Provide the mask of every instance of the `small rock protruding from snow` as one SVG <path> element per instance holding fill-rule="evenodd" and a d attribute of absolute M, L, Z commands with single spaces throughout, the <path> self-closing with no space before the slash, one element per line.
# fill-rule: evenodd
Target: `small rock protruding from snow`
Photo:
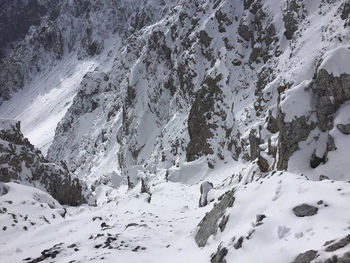
<path fill-rule="evenodd" d="M 207 195 L 208 197 L 208 193 L 212 188 L 213 190 L 213 184 L 210 182 L 206 181 L 202 183 L 200 187 L 200 192 L 201 194 L 199 202 L 199 207 L 203 207 L 207 205 L 208 204 Z"/>
<path fill-rule="evenodd" d="M 226 263 L 227 261 L 226 262 L 225 258 L 228 252 L 228 249 L 226 247 L 222 247 L 221 244 L 220 244 L 217 249 L 216 253 L 211 256 L 211 263 Z"/>
<path fill-rule="evenodd" d="M 329 180 L 329 177 L 325 175 L 320 175 L 319 177 L 319 181 L 328 180 Z"/>
<path fill-rule="evenodd" d="M 317 214 L 318 210 L 318 208 L 314 206 L 306 204 L 302 204 L 293 208 L 293 210 L 294 214 L 298 217 L 312 216 Z"/>

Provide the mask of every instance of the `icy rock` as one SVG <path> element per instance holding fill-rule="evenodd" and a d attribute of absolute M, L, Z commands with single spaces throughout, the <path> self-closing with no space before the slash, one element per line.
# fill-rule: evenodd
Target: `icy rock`
<path fill-rule="evenodd" d="M 200 194 L 201 192 L 199 203 L 199 207 L 203 207 L 207 205 L 208 203 L 207 197 L 208 193 L 212 188 L 213 190 L 213 184 L 207 181 L 206 181 L 202 183 L 200 187 Z"/>
<path fill-rule="evenodd" d="M 312 216 L 317 214 L 318 209 L 317 207 L 306 204 L 302 204 L 302 205 L 297 206 L 293 208 L 293 210 L 294 214 L 298 217 Z"/>
<path fill-rule="evenodd" d="M 232 190 L 227 192 L 222 196 L 221 197 L 220 202 L 215 204 L 212 210 L 208 213 L 205 216 L 198 225 L 199 229 L 195 236 L 195 240 L 198 246 L 201 247 L 205 246 L 209 237 L 216 234 L 217 232 L 218 225 L 219 221 L 225 214 L 227 208 L 232 206 L 234 202 L 235 198 L 234 197 L 234 189 Z"/>
<path fill-rule="evenodd" d="M 309 263 L 317 257 L 318 252 L 314 250 L 309 250 L 305 252 L 300 254 L 296 257 L 292 263 Z"/>

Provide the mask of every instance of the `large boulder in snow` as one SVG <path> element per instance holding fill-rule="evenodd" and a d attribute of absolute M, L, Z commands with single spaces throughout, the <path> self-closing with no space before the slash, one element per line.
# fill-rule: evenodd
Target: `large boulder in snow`
<path fill-rule="evenodd" d="M 228 216 L 225 216 L 226 209 L 232 206 L 235 200 L 234 193 L 234 189 L 227 192 L 220 198 L 220 202 L 214 205 L 213 209 L 208 213 L 204 217 L 199 224 L 199 229 L 195 236 L 195 240 L 198 246 L 201 247 L 205 246 L 209 237 L 216 234 L 218 227 L 223 231 L 228 220 Z"/>
<path fill-rule="evenodd" d="M 71 177 L 70 173 L 63 162 L 61 166 L 47 161 L 39 150 L 35 149 L 33 145 L 23 135 L 20 130 L 20 121 L 0 120 L 0 182 L 20 181 L 26 184 L 30 184 L 47 191 L 62 204 L 75 205 L 79 205 L 85 201 L 82 192 L 82 186 L 78 180 Z"/>

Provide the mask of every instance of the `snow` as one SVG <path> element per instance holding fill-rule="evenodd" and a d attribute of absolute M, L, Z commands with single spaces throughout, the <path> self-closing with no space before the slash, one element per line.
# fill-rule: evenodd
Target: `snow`
<path fill-rule="evenodd" d="M 66 57 L 53 68 L 38 74 L 31 83 L 0 107 L 0 117 L 21 120 L 24 135 L 45 154 L 54 138 L 56 128 L 60 121 L 70 125 L 71 129 L 60 134 L 55 141 L 59 154 L 57 160 L 66 160 L 74 169 L 75 175 L 95 189 L 96 206 L 62 207 L 47 194 L 29 186 L 12 183 L 0 184 L 0 262 L 20 262 L 29 257 L 33 259 L 39 257 L 43 251 L 56 245 L 57 257 L 45 261 L 66 262 L 73 260 L 83 262 L 207 262 L 220 244 L 228 249 L 227 262 L 292 262 L 296 255 L 309 249 L 320 250 L 320 257 L 330 257 L 323 245 L 326 241 L 343 237 L 348 233 L 350 208 L 349 164 L 350 137 L 339 132 L 335 125 L 350 123 L 350 103 L 344 103 L 334 116 L 334 127 L 329 134 L 334 138 L 337 149 L 328 153 L 328 161 L 314 169 L 310 168 L 310 156 L 315 152 L 320 158 L 326 153 L 328 133 L 315 128 L 305 141 L 299 142 L 299 149 L 290 158 L 287 172 L 276 171 L 260 174 L 255 162 L 234 161 L 229 150 L 223 153 L 224 161 L 213 155 L 214 169 L 209 168 L 207 158 L 203 157 L 192 162 L 185 162 L 185 148 L 189 140 L 187 121 L 193 97 L 186 93 L 186 88 L 171 97 L 166 89 L 157 97 L 170 71 L 177 68 L 176 63 L 186 62 L 187 70 L 195 72 L 193 94 L 200 89 L 204 77 L 223 74 L 222 103 L 215 104 L 215 110 L 221 109 L 226 116 L 210 142 L 214 146 L 226 143 L 228 137 L 242 141 L 242 154 L 249 149 L 246 140 L 252 128 L 264 127 L 269 108 L 276 117 L 278 96 L 281 96 L 281 108 L 287 123 L 301 116 L 310 117 L 314 111 L 312 92 L 309 88 L 318 61 L 322 61 L 320 67 L 337 76 L 350 72 L 350 50 L 336 38 L 341 35 L 344 43 L 349 40 L 348 29 L 343 28 L 343 22 L 335 17 L 340 3 L 336 2 L 321 7 L 321 1 L 306 3 L 307 16 L 300 24 L 294 40 L 288 41 L 283 37 L 284 29 L 282 18 L 283 1 L 264 0 L 264 5 L 275 24 L 282 54 L 271 59 L 266 66 L 274 69 L 261 94 L 256 94 L 257 75 L 266 65 L 249 62 L 250 45 L 237 41 L 234 30 L 243 15 L 246 20 L 254 15 L 239 5 L 228 16 L 238 16 L 221 34 L 229 36 L 233 48 L 232 52 L 228 51 L 216 29 L 215 14 L 209 1 L 203 3 L 203 15 L 188 35 L 190 19 L 185 19 L 180 37 L 173 42 L 167 33 L 167 45 L 179 54 L 176 59 L 170 59 L 170 66 L 153 52 L 148 52 L 146 44 L 154 30 L 169 30 L 169 26 L 177 17 L 173 14 L 141 30 L 122 45 L 117 36 L 105 40 L 105 52 L 98 58 L 79 60 L 74 56 Z M 225 192 L 235 188 L 235 202 L 225 213 L 230 216 L 225 230 L 211 237 L 204 248 L 198 248 L 194 240 L 198 224 Z M 179 44 L 181 37 L 195 38 L 200 30 L 206 30 L 213 39 L 210 49 L 215 61 L 207 61 L 202 54 L 204 50 L 196 40 L 184 52 Z M 123 133 L 125 88 L 128 84 L 136 88 L 135 104 L 126 111 L 130 135 Z M 315 216 L 299 218 L 293 214 L 293 208 L 303 202 L 320 208 Z M 278 132 L 273 135 L 263 129 L 261 133 L 265 143 L 260 145 L 263 157 L 272 165 L 275 160 L 266 153 L 268 137 L 277 145 Z M 206 180 L 215 186 L 208 193 L 209 205 L 199 208 L 200 186 Z M 72 114 L 68 111 L 78 90 L 86 95 L 76 108 L 83 109 L 82 113 Z M 148 179 L 152 200 L 148 202 L 149 195 L 140 193 L 141 187 L 140 178 Z M 194 18 L 198 9 L 181 10 L 186 4 L 184 0 L 177 9 L 191 13 Z M 100 104 L 93 110 L 87 107 L 92 97 Z M 242 59 L 242 67 L 231 67 L 233 58 Z M 236 249 L 234 245 L 240 237 L 244 238 L 242 248 Z M 128 159 L 122 168 L 119 159 L 123 153 Z M 10 128 L 12 122 L 0 121 L 0 127 Z M 256 221 L 256 216 L 262 214 L 266 216 L 260 225 Z M 128 190 L 126 175 L 136 186 Z M 291 86 L 279 95 L 277 91 L 279 86 Z M 138 152 L 135 160 L 131 158 L 131 147 Z M 320 175 L 330 176 L 331 180 L 318 181 Z M 349 250 L 348 246 L 334 253 L 340 255 Z M 225 7 L 229 1 L 223 1 L 215 8 Z M 226 128 L 232 128 L 232 133 L 225 135 Z M 142 48 L 133 53 L 134 45 Z M 261 107 L 260 117 L 255 108 Z M 256 105 L 259 97 L 261 105 Z M 107 118 L 113 108 L 113 114 Z"/>
<path fill-rule="evenodd" d="M 0 119 L 0 130 L 12 130 L 18 122 L 18 121 L 4 119 Z"/>
<path fill-rule="evenodd" d="M 298 253 L 311 249 L 321 250 L 325 241 L 347 235 L 348 213 L 339 213 L 339 211 L 350 211 L 350 205 L 347 201 L 350 194 L 350 183 L 325 181 L 320 182 L 310 181 L 298 174 L 282 173 L 255 180 L 248 184 L 237 184 L 234 205 L 227 211 L 230 216 L 225 231 L 212 237 L 204 248 L 199 249 L 193 240 L 197 225 L 204 216 L 213 206 L 213 202 L 202 208 L 197 207 L 200 194 L 198 185 L 191 186 L 157 179 L 153 181 L 151 203 L 147 203 L 140 192 L 140 185 L 128 192 L 126 186 L 113 191 L 109 202 L 97 207 L 85 206 L 77 208 L 67 208 L 67 214 L 62 218 L 62 208 L 45 194 L 33 188 L 12 183 L 3 184 L 10 191 L 0 197 L 0 208 L 7 207 L 7 213 L 0 213 L 1 226 L 7 226 L 7 231 L 2 231 L 1 240 L 0 262 L 18 262 L 28 257 L 35 258 L 41 256 L 40 252 L 62 242 L 54 262 L 66 262 L 72 260 L 98 262 L 113 262 L 117 259 L 122 262 L 185 262 L 207 262 L 220 243 L 229 248 L 228 260 L 234 259 L 240 262 L 255 262 L 262 257 L 270 262 L 291 262 Z M 292 213 L 292 208 L 302 203 L 308 203 L 319 208 L 318 214 L 311 217 L 298 218 Z M 251 233 L 249 239 L 244 238 L 242 249 L 234 249 L 232 239 L 246 236 Z M 262 225 L 256 225 L 255 221 L 258 214 L 265 214 Z M 13 225 L 13 220 L 9 213 L 15 213 L 18 222 Z M 117 238 L 105 247 L 107 237 Z M 223 192 L 233 186 L 217 187 Z M 79 250 L 69 247 L 74 243 Z M 32 227 L 29 221 L 38 223 Z M 28 226 L 27 231 L 23 230 L 23 226 Z M 41 198 L 33 198 L 38 193 Z M 23 219 L 27 213 L 29 218 Z M 133 251 L 139 246 L 137 253 Z M 51 222 L 45 222 L 44 217 Z M 52 203 L 51 207 L 45 205 Z"/>
<path fill-rule="evenodd" d="M 309 116 L 313 109 L 312 101 L 312 97 L 311 90 L 306 90 L 309 85 L 311 81 L 306 80 L 295 86 L 289 89 L 283 94 L 282 98 L 281 107 L 282 111 L 285 115 L 284 122 L 291 122 L 292 120 L 301 116 Z"/>
<path fill-rule="evenodd" d="M 329 51 L 327 51 L 324 55 L 323 60 L 318 70 L 322 69 L 326 70 L 329 74 L 333 74 L 333 76 L 338 77 L 340 77 L 343 73 L 350 74 L 350 51 L 349 47 L 345 46 L 341 46 Z"/>
<path fill-rule="evenodd" d="M 54 137 L 55 131 L 57 124 L 62 118 L 70 106 L 82 79 L 85 74 L 96 66 L 96 63 L 92 61 L 79 61 L 74 56 L 60 62 L 54 68 L 49 70 L 38 76 L 31 82 L 29 86 L 14 94 L 12 99 L 3 103 L 0 107 L 0 118 L 15 119 L 21 121 L 21 129 L 25 137 L 45 154 Z"/>

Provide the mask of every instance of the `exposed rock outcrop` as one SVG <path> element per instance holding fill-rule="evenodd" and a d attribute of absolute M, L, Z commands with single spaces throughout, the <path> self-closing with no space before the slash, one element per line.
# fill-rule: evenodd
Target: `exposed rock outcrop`
<path fill-rule="evenodd" d="M 24 137 L 20 130 L 20 125 L 19 121 L 0 120 L 0 182 L 7 182 L 15 180 L 41 188 L 49 193 L 62 204 L 66 204 L 75 206 L 84 203 L 85 199 L 83 195 L 83 187 L 78 179 L 74 179 L 71 175 L 64 163 L 60 165 L 48 162 L 43 156 L 39 150 L 35 149 L 33 145 Z"/>
<path fill-rule="evenodd" d="M 211 256 L 211 263 L 225 263 L 227 262 L 225 258 L 226 254 L 227 256 L 228 250 L 226 247 L 222 247 L 220 244 L 219 246 L 216 253 Z"/>
<path fill-rule="evenodd" d="M 208 213 L 206 215 L 201 221 L 198 226 L 199 227 L 198 231 L 195 236 L 195 240 L 198 246 L 201 247 L 205 246 L 209 237 L 216 234 L 218 227 L 220 219 L 226 221 L 227 224 L 227 220 L 225 220 L 225 213 L 227 208 L 232 207 L 235 199 L 234 196 L 234 189 L 227 192 L 222 196 L 220 197 L 220 201 L 214 205 L 213 209 Z"/>
<path fill-rule="evenodd" d="M 316 102 L 315 106 L 318 120 L 318 125 L 323 132 L 330 130 L 333 126 L 333 119 L 332 114 L 334 114 L 344 102 L 350 99 L 350 75 L 345 73 L 338 76 L 334 76 L 326 70 L 322 68 L 318 71 L 316 79 L 312 84 L 312 90 L 315 97 Z"/>
<path fill-rule="evenodd" d="M 315 259 L 317 257 L 318 251 L 313 250 L 309 250 L 305 252 L 300 254 L 296 257 L 292 263 L 309 263 Z"/>
<path fill-rule="evenodd" d="M 281 116 L 279 122 L 279 126 L 280 134 L 278 144 L 278 156 L 277 169 L 282 170 L 287 168 L 289 159 L 294 152 L 299 148 L 298 143 L 302 141 L 306 140 L 311 130 L 313 130 L 316 126 L 316 122 L 309 121 L 308 117 L 303 116 L 293 119 L 292 122 L 284 122 Z M 283 113 L 279 113 L 282 115 L 283 117 Z"/>

